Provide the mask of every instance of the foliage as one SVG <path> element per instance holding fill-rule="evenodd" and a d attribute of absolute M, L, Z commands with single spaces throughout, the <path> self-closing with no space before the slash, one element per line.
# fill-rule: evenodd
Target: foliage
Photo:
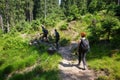
<path fill-rule="evenodd" d="M 120 5 L 119 5 L 115 7 L 114 12 L 115 10 L 115 15 L 120 17 Z"/>
<path fill-rule="evenodd" d="M 108 80 L 108 77 L 106 76 L 100 76 L 95 80 Z"/>
<path fill-rule="evenodd" d="M 5 34 L 1 36 L 0 35 L 1 40 L 0 41 L 2 44 L 0 46 L 1 53 L 0 54 L 1 59 L 0 60 L 0 78 L 1 80 L 5 80 L 6 76 L 7 75 L 8 75 L 15 72 L 15 71 L 19 71 L 17 72 L 24 70 L 26 68 L 36 64 L 36 61 L 37 63 L 40 59 L 40 68 L 41 66 L 43 71 L 42 71 L 39 76 L 39 79 L 41 79 L 41 75 L 45 75 L 45 73 L 47 77 L 48 76 L 53 72 L 56 77 L 56 79 L 58 79 L 58 75 L 57 77 L 58 72 L 54 72 L 55 68 L 57 71 L 57 65 L 60 59 L 60 56 L 56 53 L 55 55 L 51 55 L 51 57 L 46 51 L 46 46 L 42 45 L 34 46 L 30 46 L 28 41 L 28 39 L 25 39 L 21 38 L 20 34 L 13 34 L 12 37 L 10 32 L 9 34 Z M 13 80 L 19 80 L 18 78 L 25 80 L 28 78 L 29 79 L 28 77 L 32 77 L 31 80 L 33 79 L 37 73 L 34 71 L 32 72 L 27 72 L 31 74 L 29 75 L 27 75 L 27 73 L 20 74 L 22 75 L 16 74 L 15 76 L 11 76 L 10 80 L 12 79 Z M 48 60 L 46 63 L 46 59 Z M 56 60 L 56 62 L 53 61 Z M 47 62 L 50 61 L 49 63 Z M 31 75 L 34 74 L 35 74 L 35 75 Z M 20 76 L 17 76 L 18 75 Z"/>
<path fill-rule="evenodd" d="M 16 27 L 15 27 L 18 32 L 26 32 L 30 30 L 31 26 L 28 22 L 24 21 L 20 21 L 22 22 L 16 24 Z"/>
<path fill-rule="evenodd" d="M 97 2 L 98 1 L 94 0 L 90 3 L 88 10 L 90 13 L 94 13 L 96 10 Z"/>
<path fill-rule="evenodd" d="M 40 24 L 40 20 L 33 20 L 31 26 L 32 26 L 32 30 L 37 31 L 39 31 Z"/>
<path fill-rule="evenodd" d="M 119 37 L 120 32 L 120 24 L 119 27 L 118 25 L 119 29 L 114 30 L 113 34 L 111 35 L 112 37 L 111 43 L 112 43 L 113 48 L 119 48 L 120 46 L 120 35 Z M 116 45 L 117 43 L 117 47 Z"/>
<path fill-rule="evenodd" d="M 32 66 L 37 62 L 39 62 L 39 64 L 36 68 L 29 72 L 21 74 L 17 73 L 13 75 L 10 79 L 11 80 L 49 80 L 58 80 L 58 73 L 57 64 L 59 63 L 60 57 L 56 52 L 54 55 L 49 55 L 46 51 L 48 47 L 44 45 L 40 44 L 36 46 L 30 46 L 29 43 L 29 33 L 33 35 L 33 32 L 38 33 L 36 32 L 40 30 L 40 25 L 43 24 L 49 29 L 53 29 L 53 27 L 57 27 L 56 28 L 61 30 L 60 35 L 61 36 L 60 41 L 60 45 L 63 46 L 68 45 L 73 38 L 77 33 L 77 38 L 80 37 L 79 34 L 82 31 L 86 31 L 91 45 L 91 53 L 87 55 L 88 62 L 91 68 L 97 70 L 105 70 L 109 73 L 108 77 L 104 76 L 100 76 L 97 80 L 106 80 L 104 79 L 113 80 L 119 80 L 120 78 L 120 68 L 119 70 L 120 62 L 119 64 L 120 59 L 119 55 L 120 41 L 120 23 L 119 19 L 120 13 L 120 5 L 116 5 L 118 4 L 117 0 L 61 0 L 61 5 L 58 5 L 58 0 L 46 0 L 0 0 L 0 15 L 2 16 L 3 20 L 3 27 L 5 31 L 10 33 L 5 34 L 0 30 L 0 64 L 0 80 L 5 80 L 8 75 L 15 72 L 16 71 L 21 71 L 28 67 Z M 108 43 L 103 39 L 107 39 L 111 41 Z M 111 51 L 114 49 L 118 49 L 118 51 L 117 52 Z M 60 21 L 61 18 L 63 21 L 61 24 Z M 23 34 L 27 34 L 26 36 L 22 36 Z M 1 24 L 0 22 L 0 26 L 1 28 Z M 9 31 L 10 28 L 10 32 Z"/>
<path fill-rule="evenodd" d="M 65 23 L 61 25 L 60 30 L 67 30 L 68 25 L 69 24 Z"/>
<path fill-rule="evenodd" d="M 114 30 L 119 28 L 118 24 L 119 22 L 119 20 L 115 18 L 108 16 L 110 17 L 106 17 L 104 21 L 102 23 L 103 33 L 107 35 L 107 39 L 109 40 L 111 35 L 113 34 Z"/>
<path fill-rule="evenodd" d="M 101 71 L 105 72 L 106 76 L 102 76 L 98 77 L 98 79 L 96 80 L 112 80 L 119 79 L 120 75 L 117 75 L 120 73 L 120 69 L 117 67 L 120 66 L 119 62 L 120 60 L 120 56 L 119 52 L 120 53 L 119 49 L 117 50 L 112 49 L 110 45 L 105 43 L 102 43 L 98 44 L 97 45 L 95 44 L 91 45 L 91 50 L 90 54 L 87 55 L 88 62 L 90 67 L 96 70 L 96 72 L 99 71 L 97 72 Z M 112 56 L 110 55 L 111 53 L 112 55 Z"/>
<path fill-rule="evenodd" d="M 73 5 L 71 6 L 70 6 L 69 10 L 68 14 L 69 12 L 68 17 L 68 21 L 76 20 L 77 19 L 79 15 L 77 5 Z"/>

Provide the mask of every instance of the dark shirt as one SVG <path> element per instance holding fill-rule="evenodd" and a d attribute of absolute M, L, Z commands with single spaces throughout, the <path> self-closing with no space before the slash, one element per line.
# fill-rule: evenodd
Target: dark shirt
<path fill-rule="evenodd" d="M 60 37 L 59 33 L 56 31 L 55 34 L 56 39 L 59 39 Z"/>

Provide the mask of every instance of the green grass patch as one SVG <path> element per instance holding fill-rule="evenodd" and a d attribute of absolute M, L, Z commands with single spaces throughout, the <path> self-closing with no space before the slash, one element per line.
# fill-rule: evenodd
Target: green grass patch
<path fill-rule="evenodd" d="M 87 60 L 88 58 L 88 64 L 90 67 L 91 68 L 97 71 L 102 71 L 100 70 L 104 71 L 107 76 L 106 78 L 106 76 L 102 76 L 98 77 L 98 79 L 96 80 L 119 80 L 120 78 L 120 67 L 119 69 L 120 63 L 120 51 L 118 50 L 119 51 L 114 51 L 109 48 L 109 46 L 103 45 L 104 46 L 97 45 L 93 45 L 95 46 L 91 46 L 91 51 L 92 52 L 88 53 Z M 114 56 L 109 55 L 111 54 L 111 51 L 113 55 L 114 53 Z"/>
<path fill-rule="evenodd" d="M 49 55 L 46 51 L 48 47 L 44 46 L 46 45 L 40 44 L 37 46 L 30 46 L 28 41 L 28 39 L 22 38 L 21 39 L 20 34 L 15 34 L 11 36 L 11 34 L 2 34 L 4 35 L 0 36 L 1 39 L 0 40 L 1 45 L 0 46 L 0 51 L 1 49 L 0 55 L 1 59 L 0 57 L 0 80 L 5 80 L 8 76 L 8 75 L 17 71 L 18 71 L 18 72 L 23 70 L 38 63 L 38 67 L 39 66 L 41 71 L 39 75 L 36 70 L 37 67 L 33 70 L 29 72 L 21 74 L 18 73 L 17 75 L 15 72 L 15 74 L 11 76 L 9 80 L 38 80 L 36 79 L 41 80 L 47 80 L 46 78 L 49 77 L 49 78 L 51 77 L 51 80 L 54 80 L 54 78 L 53 77 L 49 76 L 53 73 L 53 76 L 55 76 L 55 80 L 59 80 L 58 79 L 58 67 L 57 69 L 59 61 L 61 58 L 61 56 L 56 53 L 52 55 Z M 43 76 L 47 76 L 45 78 Z M 35 76 L 38 75 L 37 77 Z"/>

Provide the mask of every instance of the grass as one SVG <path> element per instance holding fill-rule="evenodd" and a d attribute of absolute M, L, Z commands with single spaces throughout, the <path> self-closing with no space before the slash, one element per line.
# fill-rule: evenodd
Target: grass
<path fill-rule="evenodd" d="M 48 47 L 44 46 L 45 45 L 31 46 L 28 44 L 31 37 L 26 37 L 22 38 L 20 33 L 15 32 L 14 34 L 4 34 L 0 33 L 0 80 L 4 80 L 7 78 L 9 74 L 13 73 L 14 73 L 13 75 L 8 79 L 11 80 L 58 80 L 60 79 L 58 75 L 59 71 L 58 70 L 58 64 L 61 59 L 61 56 L 56 53 L 52 55 L 51 55 L 47 52 L 46 51 Z M 112 49 L 110 45 L 102 44 L 91 44 L 91 49 L 90 53 L 88 53 L 87 57 L 87 61 L 90 68 L 94 69 L 96 71 L 104 71 L 107 76 L 99 76 L 97 80 L 120 80 L 120 67 L 119 69 L 120 63 L 120 50 L 115 51 L 117 50 Z M 58 30 L 60 34 L 60 45 L 63 46 L 68 45 L 72 39 L 73 40 L 79 40 L 80 36 L 79 35 L 80 32 L 84 31 L 88 33 L 87 35 L 91 35 L 90 33 L 92 32 L 88 31 L 88 26 L 91 25 L 93 19 L 95 19 L 98 21 L 97 25 L 98 27 L 101 26 L 99 22 L 100 21 L 105 18 L 103 17 L 105 16 L 101 17 L 102 15 L 100 14 L 96 15 L 96 16 L 91 14 L 87 14 L 84 16 L 82 16 L 81 20 L 68 23 L 68 22 L 64 20 L 57 24 L 55 28 L 58 29 Z M 35 68 L 30 71 L 23 73 L 16 73 L 13 72 L 17 71 L 19 72 L 27 68 L 36 64 L 37 63 L 38 64 Z M 65 25 L 65 30 L 60 30 L 60 27 L 64 24 L 68 24 L 67 26 Z M 33 36 L 38 33 L 37 31 L 29 35 Z M 76 33 L 78 33 L 74 39 L 73 38 Z M 46 28 L 50 28 L 49 26 Z M 54 28 L 50 29 L 53 30 L 53 29 Z M 75 34 L 73 33 L 76 32 Z"/>
<path fill-rule="evenodd" d="M 60 71 L 54 70 L 43 71 L 43 69 L 39 66 L 38 65 L 35 69 L 30 72 L 23 74 L 16 74 L 11 78 L 9 79 L 12 80 L 22 80 L 20 79 L 25 80 L 59 80 L 58 76 L 58 72 Z M 51 75 L 52 73 L 52 77 Z"/>
<path fill-rule="evenodd" d="M 96 42 L 96 44 L 92 43 L 94 44 L 91 44 L 91 50 L 89 54 L 88 52 L 87 59 L 89 67 L 96 71 L 104 71 L 106 75 L 100 76 L 99 76 L 97 80 L 120 80 L 120 67 L 119 69 L 120 63 L 120 50 L 117 50 L 117 51 L 113 48 L 111 47 L 113 46 L 105 43 L 106 44 L 100 44 Z M 84 31 L 88 33 L 88 37 L 90 34 L 90 32 L 87 27 L 91 24 L 93 19 L 96 19 L 98 21 L 102 20 L 104 18 L 100 16 L 102 15 L 97 15 L 95 16 L 87 14 L 89 15 L 85 16 L 87 15 L 83 16 L 82 20 L 78 21 L 75 22 L 75 24 L 71 24 L 70 22 L 72 29 L 72 31 L 74 31 L 78 33 L 82 31 Z M 68 29 L 64 31 L 60 31 L 62 32 L 60 33 L 62 37 L 63 38 L 61 39 L 66 39 L 65 41 L 63 40 L 62 43 L 63 44 L 67 43 L 66 40 L 71 41 L 73 37 L 72 35 L 71 37 L 72 32 L 70 33 Z M 97 23 L 98 26 L 100 26 L 100 23 Z M 69 34 L 65 33 L 68 32 L 69 32 Z M 79 34 L 77 37 L 80 37 Z M 77 39 L 79 38 L 75 38 Z"/>
<path fill-rule="evenodd" d="M 104 71 L 106 75 L 107 76 L 100 76 L 99 75 L 98 80 L 119 80 L 120 78 L 120 67 L 119 69 L 120 63 L 120 50 L 115 51 L 115 50 L 110 49 L 109 46 L 107 46 L 103 44 L 102 46 L 98 45 L 95 45 L 91 47 L 91 51 L 92 52 L 88 53 L 87 59 L 88 61 L 88 65 L 91 66 L 89 67 L 97 71 Z M 112 57 L 111 55 L 112 53 Z"/>
<path fill-rule="evenodd" d="M 49 77 L 50 80 L 53 80 L 55 76 L 55 80 L 58 80 L 58 68 L 57 68 L 59 61 L 61 58 L 61 56 L 56 53 L 52 55 L 48 55 L 50 54 L 46 52 L 47 47 L 43 45 L 35 46 L 30 46 L 28 40 L 29 39 L 22 38 L 21 39 L 20 34 L 15 34 L 11 36 L 11 34 L 2 34 L 2 36 L 0 36 L 0 44 L 1 42 L 0 48 L 1 52 L 0 53 L 0 80 L 4 80 L 7 79 L 8 75 L 12 73 L 14 73 L 9 80 L 48 80 L 45 78 Z M 34 65 L 39 62 L 38 66 L 37 66 L 32 70 L 30 72 L 22 73 L 22 74 L 20 73 L 19 72 L 29 67 Z M 41 72 L 39 73 L 38 74 L 39 70 L 39 67 Z M 54 77 L 49 76 L 51 75 L 52 73 Z M 19 73 L 15 73 L 16 71 Z M 38 71 L 35 70 L 37 69 Z"/>

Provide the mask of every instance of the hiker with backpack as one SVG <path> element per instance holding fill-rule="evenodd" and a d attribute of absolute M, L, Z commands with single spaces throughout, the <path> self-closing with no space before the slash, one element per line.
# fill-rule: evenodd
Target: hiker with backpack
<path fill-rule="evenodd" d="M 60 37 L 60 36 L 57 30 L 55 28 L 54 32 L 55 30 L 55 39 L 56 49 L 60 48 L 59 47 L 59 43 L 58 45 Z"/>
<path fill-rule="evenodd" d="M 82 60 L 83 63 L 83 68 L 84 66 L 83 70 L 87 69 L 86 60 L 86 55 L 88 52 L 90 48 L 88 39 L 86 39 L 86 34 L 87 33 L 83 32 L 79 35 L 81 35 L 81 38 L 78 44 L 78 51 L 79 55 L 78 59 L 79 63 L 78 61 L 78 67 L 80 64 Z"/>
<path fill-rule="evenodd" d="M 47 38 L 48 32 L 48 31 L 42 24 L 41 28 L 42 26 L 42 33 L 43 31 L 42 35 L 43 33 L 42 40 L 48 41 L 48 36 Z"/>

